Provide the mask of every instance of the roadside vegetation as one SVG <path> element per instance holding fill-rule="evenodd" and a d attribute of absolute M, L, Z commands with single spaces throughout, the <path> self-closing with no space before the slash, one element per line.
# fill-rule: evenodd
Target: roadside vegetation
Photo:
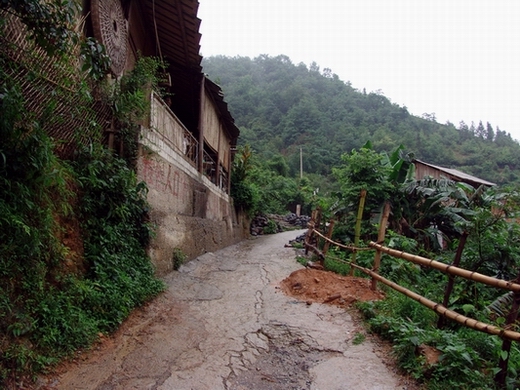
<path fill-rule="evenodd" d="M 85 80 L 96 80 L 105 92 L 121 125 L 123 135 L 131 142 L 135 137 L 131 124 L 145 113 L 144 86 L 154 84 L 157 61 L 142 59 L 134 72 L 109 88 L 102 87 L 107 63 L 103 47 L 78 35 L 74 25 L 77 10 L 74 2 L 50 1 L 37 3 L 23 0 L 3 2 L 0 6 L 0 26 L 4 25 L 9 14 L 19 15 L 27 27 L 35 51 L 43 49 L 59 69 L 63 69 L 52 93 L 39 103 L 41 109 L 36 112 L 30 108 L 24 85 L 44 77 L 36 63 L 30 68 L 11 60 L 6 49 L 0 56 L 0 264 L 0 388 L 19 388 L 31 378 L 79 349 L 87 348 L 103 333 L 114 331 L 134 308 L 162 291 L 163 283 L 154 277 L 154 271 L 145 249 L 153 233 L 153 228 L 148 221 L 147 189 L 145 183 L 139 182 L 133 168 L 133 149 L 129 147 L 123 159 L 101 146 L 101 124 L 93 122 L 74 130 L 79 134 L 89 134 L 90 144 L 78 147 L 72 158 L 64 159 L 59 157 L 60 144 L 48 135 L 44 126 L 60 116 L 60 102 L 71 98 L 71 89 L 62 86 L 74 85 L 75 114 L 84 118 L 92 107 L 91 88 Z M 66 75 L 77 74 L 73 59 L 80 47 L 85 78 L 69 79 Z M 12 74 L 25 74 L 24 79 L 14 78 Z"/>
<path fill-rule="evenodd" d="M 445 179 L 437 180 L 427 178 L 418 181 L 412 178 L 413 166 L 408 155 L 400 147 L 390 155 L 374 152 L 368 144 L 363 148 L 342 156 L 343 164 L 333 170 L 341 189 L 324 214 L 337 220 L 333 240 L 353 245 L 355 237 L 355 218 L 362 188 L 367 191 L 365 214 L 361 226 L 361 246 L 366 246 L 369 240 L 377 241 L 377 217 L 385 200 L 391 200 L 392 212 L 384 245 L 451 265 L 462 240 L 466 239 L 461 258 L 460 267 L 496 278 L 518 282 L 520 267 L 520 227 L 517 221 L 519 206 L 517 192 L 492 188 L 477 188 Z M 439 321 L 437 314 L 413 300 L 389 288 L 382 286 L 387 296 L 384 301 L 359 303 L 358 307 L 364 315 L 371 330 L 392 342 L 395 355 L 401 367 L 429 389 L 461 388 L 466 389 L 492 389 L 496 387 L 495 380 L 500 373 L 499 360 L 508 360 L 508 368 L 505 374 L 505 388 L 512 389 L 519 388 L 518 373 L 520 369 L 520 350 L 518 342 L 513 342 L 509 351 L 503 350 L 503 340 L 449 321 Z M 455 278 L 454 288 L 447 303 L 448 308 L 480 321 L 504 327 L 513 299 L 512 293 L 460 278 Z M 449 277 L 437 271 L 421 267 L 406 261 L 383 255 L 379 272 L 384 277 L 433 301 L 442 303 Z M 327 269 L 343 274 L 351 270 L 347 263 L 352 260 L 352 255 L 343 251 L 330 250 L 323 263 Z M 356 259 L 357 264 L 372 269 L 374 251 L 358 251 Z M 432 351 L 436 357 L 433 361 L 426 358 L 425 350 Z M 509 329 L 519 331 L 518 319 Z"/>

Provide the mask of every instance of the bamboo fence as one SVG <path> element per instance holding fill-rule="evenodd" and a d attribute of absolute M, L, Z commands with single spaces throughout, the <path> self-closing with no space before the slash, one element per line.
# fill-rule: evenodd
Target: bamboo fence
<path fill-rule="evenodd" d="M 464 269 L 457 266 L 462 253 L 463 245 L 459 245 L 454 265 L 445 264 L 434 260 L 400 251 L 380 245 L 384 240 L 386 229 L 386 224 L 390 210 L 389 203 L 386 203 L 382 216 L 378 236 L 378 243 L 370 242 L 368 248 L 342 244 L 331 240 L 333 221 L 331 222 L 326 236 L 318 231 L 320 224 L 315 222 L 316 213 L 314 213 L 309 224 L 309 229 L 305 237 L 305 253 L 311 250 L 318 255 L 320 261 L 324 262 L 326 253 L 330 245 L 352 252 L 352 261 L 339 260 L 350 265 L 352 275 L 354 268 L 372 277 L 371 289 L 376 290 L 378 281 L 414 300 L 435 312 L 439 315 L 438 327 L 443 327 L 443 319 L 449 319 L 469 328 L 492 335 L 498 336 L 503 339 L 502 351 L 507 353 L 501 355 L 498 365 L 499 370 L 495 377 L 496 382 L 501 388 L 505 386 L 511 341 L 520 342 L 520 332 L 510 329 L 516 325 L 520 306 L 520 274 L 514 282 L 502 280 Z M 490 286 L 513 291 L 514 299 L 504 328 L 482 322 L 458 313 L 446 307 L 451 290 L 453 286 L 455 275 L 460 277 Z M 396 258 L 400 258 L 421 266 L 435 269 L 449 275 L 448 285 L 446 290 L 443 304 L 435 302 L 383 277 L 378 274 L 382 252 Z M 376 250 L 372 270 L 360 266 L 355 263 L 355 253 L 362 250 Z M 325 241 L 324 252 L 320 251 L 317 237 Z"/>
<path fill-rule="evenodd" d="M 351 264 L 351 266 L 365 273 L 373 278 L 397 291 L 414 300 L 434 311 L 440 315 L 456 322 L 470 328 L 493 335 L 516 341 L 520 341 L 520 333 L 506 329 L 503 329 L 490 324 L 484 323 L 460 314 L 443 306 L 443 305 L 430 300 L 385 278 L 370 270 L 359 266 L 355 264 Z"/>
<path fill-rule="evenodd" d="M 12 80 L 19 84 L 24 98 L 25 110 L 33 114 L 47 134 L 54 139 L 56 146 L 56 153 L 65 158 L 70 158 L 79 146 L 88 146 L 93 139 L 101 140 L 102 134 L 102 128 L 93 124 L 100 124 L 104 128 L 109 128 L 112 116 L 112 108 L 101 99 L 93 99 L 79 92 L 78 85 L 90 82 L 80 70 L 79 56 L 71 56 L 71 63 L 66 64 L 54 57 L 49 55 L 29 39 L 27 30 L 18 17 L 8 13 L 0 11 L 0 18 L 5 21 L 0 27 L 0 56 L 11 65 L 3 69 Z M 56 106 L 49 110 L 49 97 L 53 97 L 56 102 Z"/>
<path fill-rule="evenodd" d="M 365 248 L 342 244 L 334 241 L 316 230 L 312 222 L 306 238 L 316 235 L 331 245 L 353 252 L 364 250 L 376 250 L 376 257 L 378 252 L 387 254 L 393 257 L 401 258 L 419 265 L 436 269 L 445 273 L 461 277 L 491 286 L 513 291 L 516 293 L 520 292 L 520 284 L 498 279 L 467 270 L 442 263 L 430 259 L 396 250 L 383 246 L 374 242 L 369 243 L 370 248 Z M 345 261 L 353 268 L 357 269 L 365 273 L 371 277 L 373 281 L 378 281 L 401 293 L 427 307 L 442 316 L 470 328 L 506 339 L 520 342 L 520 333 L 507 329 L 500 328 L 490 324 L 484 323 L 460 314 L 447 308 L 441 304 L 432 301 L 381 276 L 377 272 L 359 266 L 351 262 Z M 319 249 L 317 245 L 308 244 L 306 240 L 305 246 L 306 250 L 311 250 L 318 255 L 320 260 L 324 260 L 325 256 Z"/>
<path fill-rule="evenodd" d="M 383 246 L 374 242 L 370 242 L 369 246 L 377 250 L 397 258 L 401 258 L 422 266 L 433 268 L 445 273 L 461 277 L 491 286 L 500 288 L 516 292 L 520 292 L 520 284 L 491 277 L 482 274 L 457 267 L 419 256 L 400 251 Z"/>

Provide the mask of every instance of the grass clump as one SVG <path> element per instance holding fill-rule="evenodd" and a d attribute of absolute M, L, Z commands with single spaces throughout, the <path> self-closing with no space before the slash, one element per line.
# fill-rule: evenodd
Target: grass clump
<path fill-rule="evenodd" d="M 185 263 L 187 259 L 187 255 L 179 248 L 175 248 L 173 249 L 172 258 L 172 265 L 174 270 L 178 270 L 179 269 L 181 265 Z"/>

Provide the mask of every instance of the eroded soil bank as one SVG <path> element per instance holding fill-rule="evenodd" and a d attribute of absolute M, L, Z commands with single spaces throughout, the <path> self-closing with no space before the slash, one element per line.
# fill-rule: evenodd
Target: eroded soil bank
<path fill-rule="evenodd" d="M 388 356 L 388 350 L 368 336 L 361 344 L 354 345 L 353 340 L 364 329 L 349 315 L 348 302 L 358 298 L 355 294 L 361 290 L 358 282 L 350 281 L 355 292 L 337 291 L 331 286 L 333 279 L 342 285 L 349 285 L 332 274 L 299 272 L 308 279 L 295 279 L 298 273 L 288 276 L 303 267 L 296 262 L 294 249 L 283 247 L 287 242 L 302 232 L 294 231 L 249 240 L 213 253 L 208 253 L 188 263 L 165 279 L 169 287 L 161 296 L 134 312 L 114 335 L 102 338 L 94 350 L 80 354 L 73 361 L 58 368 L 57 372 L 39 380 L 39 389 L 141 389 L 210 390 L 267 389 L 271 390 L 413 389 L 413 383 L 398 375 Z M 328 304 L 318 303 L 325 296 L 329 297 L 340 294 Z M 317 296 L 302 296 L 304 290 Z M 282 290 L 301 297 L 286 295 Z"/>

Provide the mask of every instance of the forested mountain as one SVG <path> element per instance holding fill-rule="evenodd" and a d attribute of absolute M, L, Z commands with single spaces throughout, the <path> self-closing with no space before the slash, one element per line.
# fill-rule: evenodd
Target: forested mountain
<path fill-rule="evenodd" d="M 293 64 L 287 56 L 273 57 L 262 55 L 256 58 L 219 56 L 205 58 L 203 62 L 204 71 L 213 80 L 222 86 L 231 111 L 241 131 L 241 144 L 248 143 L 265 160 L 284 156 L 293 175 L 299 171 L 299 152 L 302 147 L 304 158 L 304 170 L 308 172 L 329 175 L 332 166 L 339 164 L 341 154 L 362 146 L 367 140 L 371 140 L 376 151 L 391 151 L 401 144 L 417 158 L 435 164 L 455 168 L 499 184 L 520 184 L 520 145 L 506 132 L 484 121 L 469 125 L 462 122 L 458 125 L 437 123 L 434 114 L 425 115 L 421 118 L 409 114 L 407 108 L 392 103 L 390 99 L 377 92 L 358 91 L 327 68 L 321 71 L 318 65 Z"/>

